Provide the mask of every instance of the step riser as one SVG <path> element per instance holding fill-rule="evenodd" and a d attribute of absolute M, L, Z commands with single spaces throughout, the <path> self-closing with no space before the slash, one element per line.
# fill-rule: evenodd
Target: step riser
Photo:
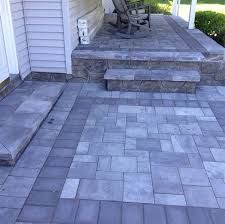
<path fill-rule="evenodd" d="M 181 82 L 161 81 L 129 81 L 111 80 L 107 80 L 107 89 L 110 91 L 130 91 L 149 92 L 147 91 L 154 92 L 159 92 L 178 93 L 195 93 L 196 87 L 196 82 Z"/>
<path fill-rule="evenodd" d="M 131 68 L 136 69 L 142 68 L 143 69 L 164 69 L 185 70 L 196 70 L 200 72 L 201 76 L 201 80 L 200 85 L 225 85 L 225 61 L 220 61 L 192 62 L 187 62 L 165 61 L 153 61 L 155 62 L 141 60 L 137 61 L 123 60 L 91 59 L 81 59 L 75 58 L 77 59 L 73 59 L 73 71 L 72 80 L 79 80 L 96 82 L 103 81 L 105 70 L 115 68 L 113 69 L 120 68 L 127 69 Z"/>
<path fill-rule="evenodd" d="M 201 66 L 200 66 L 199 62 L 164 62 L 160 61 L 156 62 L 142 61 L 136 61 L 114 60 L 101 60 L 75 59 L 77 60 L 73 60 L 73 78 L 76 79 L 81 79 L 91 81 L 97 81 L 102 80 L 104 79 L 104 75 L 107 69 L 159 69 L 163 69 L 186 70 L 195 70 L 199 71 Z"/>

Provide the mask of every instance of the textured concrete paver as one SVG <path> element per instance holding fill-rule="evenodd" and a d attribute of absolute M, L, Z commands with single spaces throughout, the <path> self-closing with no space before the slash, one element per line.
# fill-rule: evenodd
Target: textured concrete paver
<path fill-rule="evenodd" d="M 31 142 L 14 167 L 0 167 L 0 216 L 4 223 L 14 223 L 17 217 L 17 222 L 38 223 L 120 223 L 125 222 L 138 224 L 140 223 L 167 224 L 173 223 L 186 224 L 186 214 L 191 224 L 220 224 L 224 217 L 225 201 L 225 184 L 223 152 L 225 145 L 223 132 L 213 129 L 215 124 L 223 128 L 225 123 L 223 120 L 225 104 L 225 99 L 221 98 L 215 87 L 199 88 L 196 95 L 152 93 L 145 94 L 113 93 L 105 91 L 101 84 L 68 84 L 61 97 Z M 128 128 L 132 129 L 137 128 L 131 138 L 126 135 Z M 107 135 L 107 142 L 103 142 L 105 133 L 110 133 L 111 137 Z M 118 112 L 118 106 L 127 106 L 121 107 L 124 111 Z M 81 88 L 84 95 L 77 96 Z M 176 143 L 171 139 L 176 135 Z M 85 216 L 90 213 L 91 219 Z M 175 111 L 179 111 L 179 115 L 175 115 Z M 211 131 L 205 130 L 206 125 Z M 198 111 L 194 116 L 192 111 Z M 85 130 L 92 130 L 87 134 Z M 86 135 L 85 141 L 81 138 Z M 10 103 L 17 105 L 15 101 Z M 132 113 L 128 113 L 131 107 Z"/>

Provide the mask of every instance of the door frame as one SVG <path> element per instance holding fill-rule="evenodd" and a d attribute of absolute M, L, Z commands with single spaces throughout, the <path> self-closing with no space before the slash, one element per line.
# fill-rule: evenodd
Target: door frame
<path fill-rule="evenodd" d="M 0 11 L 2 23 L 3 34 L 4 38 L 6 55 L 7 59 L 8 65 L 9 74 L 19 74 L 19 67 L 17 55 L 16 44 L 14 32 L 12 17 L 9 0 L 0 0 Z"/>

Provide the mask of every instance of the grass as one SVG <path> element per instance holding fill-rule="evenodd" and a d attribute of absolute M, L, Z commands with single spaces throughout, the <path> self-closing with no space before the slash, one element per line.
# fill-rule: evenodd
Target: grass
<path fill-rule="evenodd" d="M 225 0 L 198 0 L 197 9 L 197 11 L 213 11 L 223 13 L 225 14 Z M 189 14 L 190 4 L 192 0 L 181 0 L 180 12 L 180 16 L 186 20 L 188 20 Z M 155 2 L 159 4 L 160 8 L 164 9 L 169 12 L 171 12 L 172 2 L 172 0 L 146 0 L 146 2 L 152 3 L 150 2 Z"/>

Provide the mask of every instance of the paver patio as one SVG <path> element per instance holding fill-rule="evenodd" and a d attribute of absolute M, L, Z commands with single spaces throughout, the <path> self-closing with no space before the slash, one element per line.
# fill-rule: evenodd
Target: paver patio
<path fill-rule="evenodd" d="M 64 91 L 30 143 L 15 165 L 11 167 L 0 166 L 0 223 L 65 223 L 118 223 L 189 224 L 221 224 L 225 222 L 225 117 L 225 87 L 213 87 L 203 86 L 197 89 L 196 94 L 148 93 L 105 91 L 103 84 L 94 84 L 68 83 Z M 28 91 L 31 86 L 29 81 L 22 84 Z"/>

